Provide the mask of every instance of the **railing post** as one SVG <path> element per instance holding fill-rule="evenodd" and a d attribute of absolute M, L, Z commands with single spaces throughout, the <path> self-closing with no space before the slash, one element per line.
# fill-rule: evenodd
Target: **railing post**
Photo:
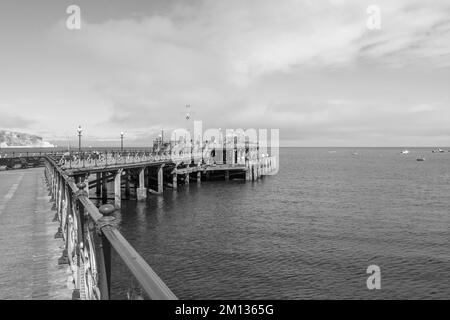
<path fill-rule="evenodd" d="M 71 209 L 71 203 L 69 194 L 71 194 L 65 189 L 70 187 L 66 186 L 64 179 L 63 181 L 63 195 L 65 206 L 63 205 L 62 209 L 61 220 L 61 224 L 64 241 L 64 247 L 62 255 L 58 260 L 58 265 L 67 264 L 69 264 L 68 251 L 68 227 L 67 229 L 68 216 Z"/>
<path fill-rule="evenodd" d="M 53 222 L 59 221 L 60 220 L 59 211 L 59 204 L 60 198 L 59 200 L 58 194 L 57 194 L 55 202 L 57 203 L 55 216 L 54 217 L 52 221 Z M 58 177 L 58 184 L 62 184 L 63 180 L 63 178 L 62 177 Z M 56 208 L 53 205 L 52 209 Z M 59 194 L 59 189 L 58 192 Z"/>
<path fill-rule="evenodd" d="M 102 228 L 109 226 L 114 225 L 115 217 L 111 215 L 113 214 L 115 210 L 114 206 L 110 204 L 105 204 L 107 205 L 103 205 L 99 208 L 99 212 L 104 216 L 97 221 L 98 227 L 98 233 L 99 241 L 96 241 L 97 245 L 98 258 L 99 274 L 99 287 L 101 295 L 101 300 L 106 300 L 110 299 L 111 279 L 111 245 L 102 232 Z"/>
<path fill-rule="evenodd" d="M 77 240 L 75 250 L 77 257 L 76 261 L 77 265 L 77 271 L 81 277 L 80 278 L 78 275 L 76 279 L 75 288 L 72 293 L 72 300 L 81 300 L 81 282 L 84 281 L 83 277 L 84 270 L 81 269 L 82 265 L 83 253 L 83 248 L 85 240 L 84 237 L 84 230 L 85 226 L 84 219 L 85 212 L 84 208 L 82 204 L 79 200 L 79 196 L 86 195 L 85 189 L 86 185 L 84 182 L 80 182 L 75 186 L 79 189 L 77 190 L 74 196 L 74 209 L 75 216 L 72 218 L 77 220 L 77 230 L 76 228 L 77 236 L 76 234 Z"/>
<path fill-rule="evenodd" d="M 56 215 L 58 214 L 57 210 L 58 196 L 58 190 L 59 178 L 59 174 L 55 169 L 54 171 L 53 179 L 52 198 L 53 204 L 51 210 L 56 210 Z"/>
<path fill-rule="evenodd" d="M 49 180 L 50 186 L 50 194 L 51 198 L 50 201 L 54 201 L 54 185 L 55 169 L 56 168 L 52 167 L 50 173 L 50 182 Z"/>

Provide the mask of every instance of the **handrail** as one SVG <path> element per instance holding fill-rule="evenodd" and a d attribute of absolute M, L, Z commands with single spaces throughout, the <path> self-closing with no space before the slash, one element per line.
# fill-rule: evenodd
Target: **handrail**
<path fill-rule="evenodd" d="M 178 299 L 147 263 L 123 236 L 113 223 L 104 223 L 115 219 L 101 214 L 99 210 L 89 199 L 84 190 L 76 185 L 73 178 L 68 176 L 57 164 L 52 157 L 46 155 L 45 159 L 48 163 L 46 175 L 53 198 L 57 204 L 57 213 L 55 217 L 60 221 L 60 229 L 55 237 L 60 236 L 65 239 L 66 247 L 60 261 L 72 264 L 72 269 L 76 269 L 78 274 L 84 271 L 85 265 L 80 263 L 86 259 L 91 269 L 82 276 L 74 273 L 74 281 L 77 292 L 76 297 L 83 298 L 97 298 L 102 299 L 110 297 L 111 258 L 108 246 L 113 248 L 150 299 L 165 300 L 173 300 Z M 83 223 L 83 211 L 87 213 L 98 232 L 98 236 L 88 227 L 89 223 Z M 70 259 L 72 253 L 79 256 L 76 260 Z M 72 201 L 72 211 L 67 207 Z M 90 291 L 82 294 L 79 289 Z M 89 281 L 83 278 L 85 274 Z M 80 284 L 85 281 L 85 286 Z"/>
<path fill-rule="evenodd" d="M 146 292 L 148 296 L 155 300 L 176 300 L 177 298 L 159 277 L 145 261 L 128 242 L 117 229 L 110 226 L 101 229 L 113 247 Z"/>

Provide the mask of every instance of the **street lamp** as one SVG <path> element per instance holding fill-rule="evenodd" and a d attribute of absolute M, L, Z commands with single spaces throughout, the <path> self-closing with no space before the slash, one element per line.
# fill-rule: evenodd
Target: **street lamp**
<path fill-rule="evenodd" d="M 121 138 L 121 152 L 123 152 L 123 145 L 124 133 L 123 130 L 120 134 Z"/>
<path fill-rule="evenodd" d="M 79 152 L 81 152 L 81 142 L 82 130 L 83 130 L 80 124 L 77 129 L 79 141 Z"/>

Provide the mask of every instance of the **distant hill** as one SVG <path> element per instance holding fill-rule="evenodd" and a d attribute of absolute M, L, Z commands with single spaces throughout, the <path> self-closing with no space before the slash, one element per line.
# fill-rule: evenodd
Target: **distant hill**
<path fill-rule="evenodd" d="M 23 147 L 38 148 L 42 147 L 43 148 L 50 148 L 54 146 L 48 142 L 44 141 L 41 137 L 25 133 L 9 131 L 5 130 L 0 130 L 0 147 L 3 148 Z"/>

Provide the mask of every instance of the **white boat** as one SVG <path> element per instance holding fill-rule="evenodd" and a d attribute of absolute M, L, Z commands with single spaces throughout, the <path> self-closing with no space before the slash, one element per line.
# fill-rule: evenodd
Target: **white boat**
<path fill-rule="evenodd" d="M 401 153 L 402 154 L 409 154 L 410 152 L 411 151 L 404 149 L 406 150 L 402 150 Z"/>
<path fill-rule="evenodd" d="M 432 153 L 444 153 L 445 151 L 440 148 L 436 149 L 438 150 L 432 150 Z"/>

